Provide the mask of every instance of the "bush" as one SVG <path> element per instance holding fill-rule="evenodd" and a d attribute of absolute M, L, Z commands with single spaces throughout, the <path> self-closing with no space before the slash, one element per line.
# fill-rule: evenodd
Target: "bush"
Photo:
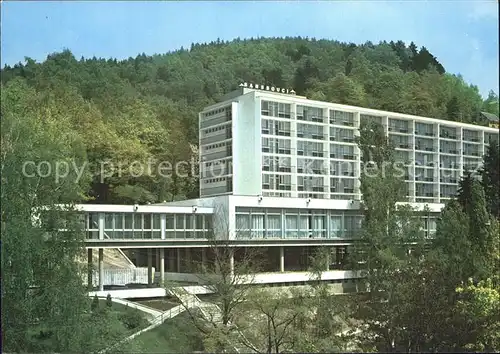
<path fill-rule="evenodd" d="M 127 309 L 124 313 L 120 315 L 120 321 L 124 324 L 126 328 L 130 330 L 137 329 L 146 325 L 147 324 L 147 320 L 145 319 L 140 311 L 133 309 Z"/>
<path fill-rule="evenodd" d="M 112 306 L 112 298 L 110 294 L 108 293 L 106 300 L 106 306 L 109 308 L 113 307 Z"/>
<path fill-rule="evenodd" d="M 95 295 L 91 304 L 91 310 L 94 311 L 98 310 L 99 308 L 99 300 L 97 296 L 98 295 Z"/>

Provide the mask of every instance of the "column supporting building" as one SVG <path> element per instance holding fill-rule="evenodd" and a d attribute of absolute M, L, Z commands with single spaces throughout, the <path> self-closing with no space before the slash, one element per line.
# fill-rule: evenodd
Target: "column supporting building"
<path fill-rule="evenodd" d="M 280 246 L 280 272 L 284 272 L 285 270 L 285 263 L 284 250 L 284 246 Z"/>
<path fill-rule="evenodd" d="M 234 275 L 234 253 L 232 253 L 230 257 L 230 273 L 233 278 Z"/>
<path fill-rule="evenodd" d="M 147 258 L 148 276 L 148 286 L 151 287 L 153 282 L 152 262 L 152 249 L 150 248 L 148 248 L 147 254 Z"/>
<path fill-rule="evenodd" d="M 98 278 L 99 284 L 99 291 L 103 291 L 104 281 L 104 253 L 102 248 L 99 248 L 98 254 L 99 258 L 98 262 L 99 274 L 99 280 Z"/>
<path fill-rule="evenodd" d="M 325 270 L 325 271 L 329 271 L 330 270 L 331 256 L 331 252 L 332 254 L 331 248 L 328 247 L 327 249 L 328 251 L 326 259 Z"/>
<path fill-rule="evenodd" d="M 160 285 L 163 286 L 165 281 L 165 261 L 164 256 L 165 250 L 164 248 L 160 248 L 159 252 L 160 254 Z"/>
<path fill-rule="evenodd" d="M 88 250 L 88 277 L 87 281 L 88 289 L 89 291 L 93 290 L 93 250 L 94 249 L 90 248 Z"/>

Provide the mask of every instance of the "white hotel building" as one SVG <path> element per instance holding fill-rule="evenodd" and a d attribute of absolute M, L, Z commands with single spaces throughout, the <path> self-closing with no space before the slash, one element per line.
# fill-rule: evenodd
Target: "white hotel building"
<path fill-rule="evenodd" d="M 307 281 L 305 274 L 290 278 L 291 272 L 306 271 L 310 254 L 318 246 L 328 246 L 333 251 L 327 278 L 333 281 L 348 281 L 350 272 L 345 271 L 344 258 L 360 227 L 362 217 L 360 209 L 360 152 L 354 140 L 359 133 L 360 121 L 375 120 L 382 124 L 405 169 L 407 201 L 421 210 L 427 205 L 430 211 L 424 219 L 424 229 L 430 235 L 435 229 L 437 216 L 446 201 L 456 194 L 459 179 L 465 169 L 478 169 L 490 141 L 499 140 L 499 129 L 456 122 L 312 100 L 295 95 L 293 91 L 260 87 L 242 84 L 239 89 L 227 95 L 218 103 L 205 108 L 199 115 L 200 177 L 200 198 L 151 206 L 106 206 L 109 210 L 92 209 L 95 227 L 87 242 L 88 249 L 111 247 L 148 249 L 148 265 L 151 269 L 154 259 L 162 279 L 168 274 L 191 273 L 193 262 L 204 262 L 210 259 L 206 232 L 214 232 L 216 237 L 225 238 L 237 248 L 258 247 L 265 254 L 262 258 L 265 272 L 275 272 L 261 281 L 270 283 Z M 118 216 L 120 220 L 118 229 L 115 220 Z M 126 228 L 127 219 L 133 219 Z"/>

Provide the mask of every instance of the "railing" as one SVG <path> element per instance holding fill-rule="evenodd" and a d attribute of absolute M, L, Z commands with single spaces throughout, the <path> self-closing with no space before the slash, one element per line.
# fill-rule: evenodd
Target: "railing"
<path fill-rule="evenodd" d="M 109 347 L 99 351 L 99 354 L 103 354 L 114 350 L 124 344 L 132 340 L 140 335 L 161 325 L 167 320 L 177 316 L 186 310 L 185 306 L 181 304 L 160 314 L 151 321 L 151 325 L 118 342 Z"/>

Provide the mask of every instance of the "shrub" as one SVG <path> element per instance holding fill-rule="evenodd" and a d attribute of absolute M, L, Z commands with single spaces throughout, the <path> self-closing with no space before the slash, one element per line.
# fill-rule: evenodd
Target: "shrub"
<path fill-rule="evenodd" d="M 140 311 L 133 309 L 127 309 L 120 317 L 120 321 L 124 324 L 126 328 L 130 330 L 135 329 L 137 329 L 145 325 L 147 322 Z"/>
<path fill-rule="evenodd" d="M 112 299 L 111 294 L 108 293 L 106 300 L 106 306 L 109 308 L 113 307 L 112 306 Z"/>
<path fill-rule="evenodd" d="M 91 310 L 94 311 L 98 310 L 99 306 L 99 300 L 97 296 L 98 295 L 95 295 L 91 304 Z"/>

